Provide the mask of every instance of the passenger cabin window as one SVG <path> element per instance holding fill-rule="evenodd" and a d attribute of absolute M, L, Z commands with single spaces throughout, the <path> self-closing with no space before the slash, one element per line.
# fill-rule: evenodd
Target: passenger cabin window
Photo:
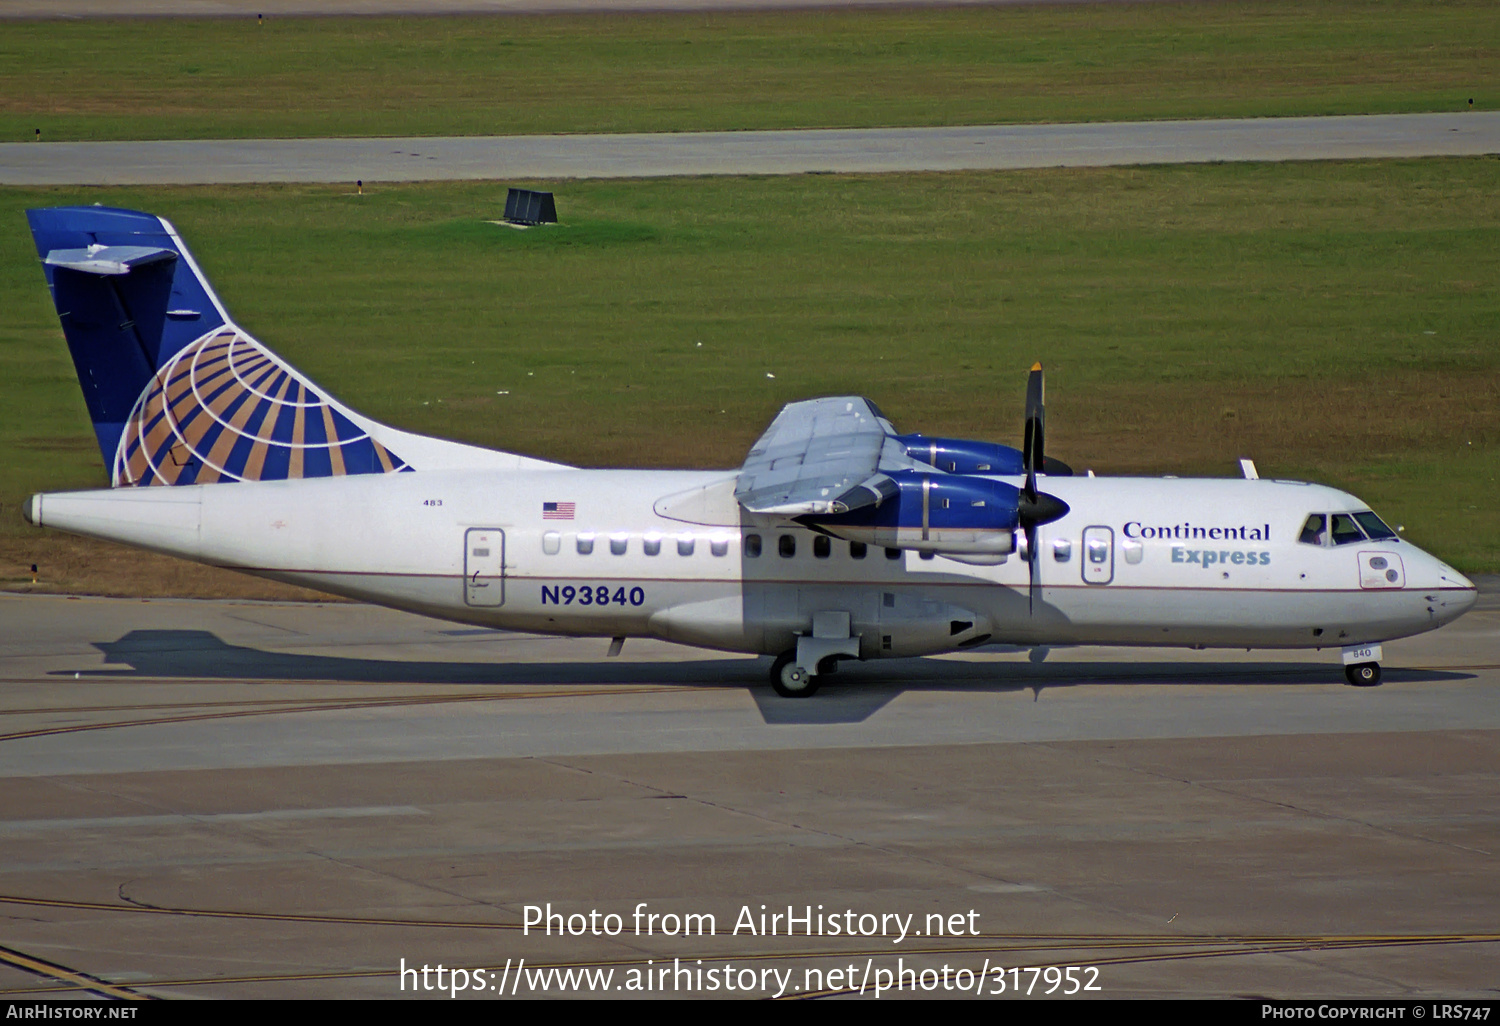
<path fill-rule="evenodd" d="M 595 536 L 591 533 L 580 533 L 576 539 L 576 546 L 578 554 L 583 555 L 587 555 L 592 553 L 594 546 Z"/>
<path fill-rule="evenodd" d="M 560 551 L 561 533 L 552 531 L 544 533 L 542 541 L 544 553 L 548 555 L 556 555 Z"/>
<path fill-rule="evenodd" d="M 1345 514 L 1332 514 L 1330 532 L 1334 545 L 1341 545 L 1360 542 L 1365 539 L 1363 533 L 1359 526 L 1352 516 Z"/>
<path fill-rule="evenodd" d="M 729 546 L 729 539 L 726 537 L 718 537 L 710 540 L 710 546 L 711 554 L 715 557 L 723 557 L 728 554 Z"/>
<path fill-rule="evenodd" d="M 1109 542 L 1104 539 L 1089 539 L 1086 544 L 1089 562 L 1096 564 L 1102 564 L 1108 561 L 1109 553 Z"/>
<path fill-rule="evenodd" d="M 1321 514 L 1312 514 L 1307 518 L 1298 541 L 1307 544 L 1321 546 L 1325 544 L 1326 533 L 1326 517 Z"/>
<path fill-rule="evenodd" d="M 692 556 L 694 552 L 695 542 L 694 536 L 689 533 L 684 533 L 678 537 L 677 544 L 677 549 L 679 556 Z"/>
<path fill-rule="evenodd" d="M 885 550 L 886 559 L 891 560 L 897 560 L 901 559 L 901 549 L 888 547 Z"/>
<path fill-rule="evenodd" d="M 779 553 L 782 557 L 789 558 L 794 556 L 796 551 L 796 541 L 795 537 L 788 534 L 783 534 L 779 536 L 778 549 Z"/>
<path fill-rule="evenodd" d="M 829 558 L 831 554 L 831 544 L 829 538 L 823 535 L 819 535 L 814 537 L 813 546 L 813 553 L 816 558 L 823 559 Z"/>
<path fill-rule="evenodd" d="M 646 556 L 656 556 L 660 554 L 662 540 L 661 536 L 657 534 L 649 534 L 643 537 L 643 551 Z"/>
<path fill-rule="evenodd" d="M 745 536 L 743 548 L 744 554 L 747 558 L 757 558 L 761 555 L 762 547 L 762 537 L 758 534 L 749 534 Z"/>
<path fill-rule="evenodd" d="M 1389 528 L 1377 515 L 1370 511 L 1354 513 L 1354 518 L 1363 529 L 1368 537 L 1372 540 L 1394 539 L 1398 537 L 1397 533 Z"/>
<path fill-rule="evenodd" d="M 850 542 L 850 558 L 860 560 L 866 558 L 867 552 L 867 544 L 860 542 Z"/>
<path fill-rule="evenodd" d="M 622 556 L 626 554 L 628 547 L 628 535 L 613 535 L 610 540 L 610 549 L 612 554 L 618 556 Z"/>
<path fill-rule="evenodd" d="M 1067 539 L 1060 539 L 1053 542 L 1054 561 L 1062 563 L 1067 562 L 1071 559 L 1071 541 Z"/>

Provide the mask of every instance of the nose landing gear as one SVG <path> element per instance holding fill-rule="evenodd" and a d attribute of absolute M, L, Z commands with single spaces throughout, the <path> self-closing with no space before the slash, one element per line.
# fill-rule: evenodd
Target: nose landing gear
<path fill-rule="evenodd" d="M 1345 646 L 1342 651 L 1346 679 L 1350 685 L 1360 687 L 1372 687 L 1378 685 L 1381 679 L 1381 668 L 1380 663 L 1383 653 L 1380 645 L 1376 644 Z"/>

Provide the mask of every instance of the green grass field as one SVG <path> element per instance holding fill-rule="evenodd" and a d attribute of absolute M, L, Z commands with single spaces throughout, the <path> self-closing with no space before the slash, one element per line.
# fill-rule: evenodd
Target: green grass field
<path fill-rule="evenodd" d="M 985 8 L 466 18 L 299 18 L 255 23 L 254 19 L 160 19 L 6 22 L 0 32 L 0 140 L 97 139 L 439 135 L 756 129 L 1372 113 L 1495 108 L 1500 102 L 1500 6 L 1488 0 L 1264 0 L 1257 2 L 1009 6 Z"/>
<path fill-rule="evenodd" d="M 30 491 L 101 485 L 104 470 L 21 213 L 26 206 L 96 201 L 157 211 L 174 220 L 237 318 L 257 336 L 355 409 L 405 428 L 587 465 L 734 466 L 783 402 L 819 394 L 860 393 L 874 398 L 901 429 L 1019 442 L 1025 371 L 1036 358 L 1048 364 L 1049 449 L 1075 466 L 1110 473 L 1235 475 L 1238 456 L 1254 457 L 1263 475 L 1323 480 L 1360 494 L 1417 542 L 1469 571 L 1500 571 L 1500 519 L 1494 514 L 1500 465 L 1500 294 L 1500 158 L 910 175 L 717 178 L 555 183 L 563 225 L 522 232 L 487 223 L 503 206 L 503 185 L 437 184 L 382 188 L 360 198 L 337 186 L 7 191 L 0 194 L 0 392 L 0 583 L 17 580 L 25 563 L 59 559 L 56 537 L 25 527 L 15 507 Z M 76 581 L 94 580 L 83 556 Z"/>

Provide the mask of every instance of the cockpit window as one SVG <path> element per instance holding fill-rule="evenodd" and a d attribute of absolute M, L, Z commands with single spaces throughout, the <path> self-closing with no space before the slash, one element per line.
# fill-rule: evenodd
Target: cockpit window
<path fill-rule="evenodd" d="M 1379 540 L 1398 537 L 1396 532 L 1390 529 L 1377 515 L 1370 511 L 1354 513 L 1354 518 L 1363 529 L 1369 538 L 1373 540 Z"/>
<path fill-rule="evenodd" d="M 1326 528 L 1326 519 L 1324 514 L 1312 514 L 1307 519 L 1302 530 L 1299 541 L 1307 544 L 1320 546 L 1324 544 Z"/>
<path fill-rule="evenodd" d="M 1334 545 L 1341 545 L 1358 542 L 1364 540 L 1364 534 L 1354 517 L 1346 514 L 1333 514 L 1331 518 L 1331 532 Z"/>

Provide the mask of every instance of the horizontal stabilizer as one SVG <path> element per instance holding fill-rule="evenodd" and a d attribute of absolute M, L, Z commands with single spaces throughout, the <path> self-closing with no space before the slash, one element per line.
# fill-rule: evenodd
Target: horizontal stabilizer
<path fill-rule="evenodd" d="M 124 275 L 137 267 L 177 258 L 178 254 L 171 249 L 137 246 L 115 246 L 93 245 L 82 249 L 59 249 L 48 252 L 43 262 L 47 265 L 95 275 Z"/>

